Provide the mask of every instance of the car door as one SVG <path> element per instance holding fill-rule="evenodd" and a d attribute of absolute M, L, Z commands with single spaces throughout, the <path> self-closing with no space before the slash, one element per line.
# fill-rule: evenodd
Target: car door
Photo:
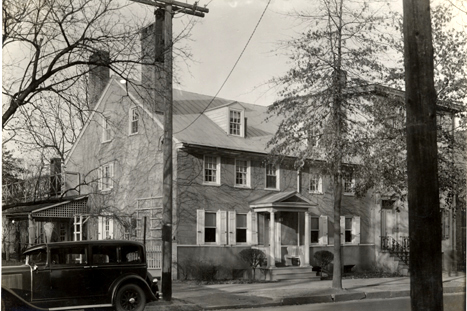
<path fill-rule="evenodd" d="M 120 248 L 116 245 L 112 244 L 105 244 L 99 245 L 91 245 L 91 264 L 92 276 L 95 281 L 91 284 L 93 295 L 98 296 L 105 296 L 107 295 L 112 284 L 122 274 L 119 253 Z"/>
<path fill-rule="evenodd" d="M 50 277 L 51 289 L 53 292 L 54 298 L 58 300 L 67 300 L 79 298 L 88 298 L 92 293 L 91 289 L 92 279 L 92 272 L 88 257 L 88 244 L 79 244 L 77 245 L 62 245 L 51 248 L 50 251 L 51 262 L 50 269 Z"/>
<path fill-rule="evenodd" d="M 44 246 L 44 248 L 35 250 L 28 254 L 28 264 L 31 268 L 31 284 L 32 286 L 31 301 L 37 301 L 46 300 L 53 296 L 50 286 L 50 264 L 47 260 L 47 250 Z"/>

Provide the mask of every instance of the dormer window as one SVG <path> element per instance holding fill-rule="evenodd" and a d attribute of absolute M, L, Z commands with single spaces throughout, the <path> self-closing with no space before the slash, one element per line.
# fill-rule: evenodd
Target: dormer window
<path fill-rule="evenodd" d="M 232 110 L 231 108 L 229 116 L 230 123 L 229 124 L 229 131 L 230 135 L 240 136 L 244 136 L 242 134 L 242 128 L 243 124 L 242 119 L 242 111 L 236 110 Z"/>

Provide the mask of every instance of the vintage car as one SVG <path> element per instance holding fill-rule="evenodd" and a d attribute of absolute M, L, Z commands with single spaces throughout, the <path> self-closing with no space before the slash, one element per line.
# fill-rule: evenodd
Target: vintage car
<path fill-rule="evenodd" d="M 54 310 L 89 309 L 113 307 L 118 311 L 125 310 L 143 310 L 147 301 L 158 300 L 158 292 L 157 279 L 152 277 L 147 270 L 146 256 L 144 245 L 138 242 L 114 240 L 99 240 L 95 241 L 61 242 L 42 244 L 31 247 L 24 252 L 26 259 L 25 264 L 18 266 L 6 266 L 2 268 L 2 310 Z"/>

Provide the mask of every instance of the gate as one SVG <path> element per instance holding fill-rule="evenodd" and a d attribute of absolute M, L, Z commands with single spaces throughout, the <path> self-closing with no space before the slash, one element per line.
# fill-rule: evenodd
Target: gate
<path fill-rule="evenodd" d="M 136 228 L 137 234 L 137 240 L 145 244 L 146 250 L 148 269 L 153 269 L 160 270 L 162 267 L 162 215 L 162 197 L 150 197 L 152 198 L 137 199 L 137 224 Z"/>

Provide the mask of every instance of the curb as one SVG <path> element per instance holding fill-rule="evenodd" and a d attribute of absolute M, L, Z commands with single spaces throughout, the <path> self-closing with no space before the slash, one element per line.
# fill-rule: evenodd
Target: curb
<path fill-rule="evenodd" d="M 219 305 L 203 306 L 186 302 L 182 300 L 176 299 L 172 302 L 152 303 L 146 306 L 145 311 L 193 311 L 210 310 L 233 309 L 237 309 L 257 307 L 273 307 L 322 303 L 327 303 L 349 301 L 372 299 L 384 299 L 406 297 L 410 296 L 410 290 L 401 290 L 399 291 L 388 291 L 366 292 L 359 292 L 321 295 L 300 297 L 286 297 L 279 300 L 267 303 L 228 305 Z M 449 288 L 444 288 L 444 294 L 461 293 L 465 293 L 466 289 L 465 287 L 451 287 Z"/>

